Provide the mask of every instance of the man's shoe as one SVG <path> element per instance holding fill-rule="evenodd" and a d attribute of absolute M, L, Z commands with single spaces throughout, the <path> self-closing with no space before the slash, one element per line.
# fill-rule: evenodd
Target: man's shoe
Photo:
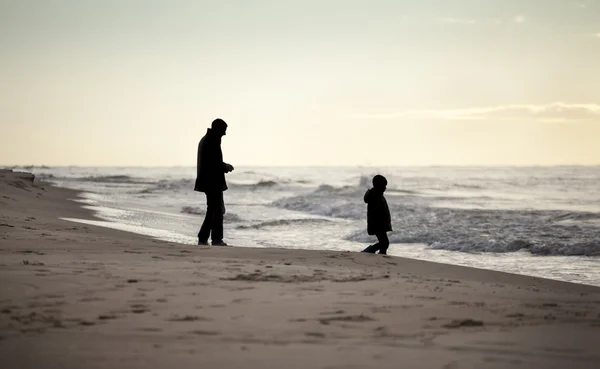
<path fill-rule="evenodd" d="M 228 246 L 228 244 L 221 240 L 219 241 L 214 241 L 212 242 L 212 246 Z"/>
<path fill-rule="evenodd" d="M 198 243 L 198 245 L 204 246 L 208 246 L 209 244 L 207 240 L 200 240 L 199 238 Z"/>

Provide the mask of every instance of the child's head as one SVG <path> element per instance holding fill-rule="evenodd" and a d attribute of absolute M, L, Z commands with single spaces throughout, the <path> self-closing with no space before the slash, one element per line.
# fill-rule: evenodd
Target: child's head
<path fill-rule="evenodd" d="M 384 176 L 380 175 L 375 175 L 377 176 L 374 176 L 372 181 L 373 183 L 373 187 L 380 190 L 385 191 L 387 184 L 388 183 L 386 178 Z"/>

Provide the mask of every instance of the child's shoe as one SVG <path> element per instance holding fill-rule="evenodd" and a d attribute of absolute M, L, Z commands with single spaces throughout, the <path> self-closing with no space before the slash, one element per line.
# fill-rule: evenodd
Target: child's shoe
<path fill-rule="evenodd" d="M 369 246 L 363 250 L 362 251 L 362 252 L 369 253 L 374 253 L 372 254 L 376 253 L 377 249 L 378 248 L 374 245 L 371 245 Z"/>

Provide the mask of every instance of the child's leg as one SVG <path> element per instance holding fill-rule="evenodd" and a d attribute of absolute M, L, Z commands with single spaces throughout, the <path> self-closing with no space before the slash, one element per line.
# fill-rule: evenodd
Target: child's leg
<path fill-rule="evenodd" d="M 376 244 L 372 245 L 370 245 L 363 250 L 361 251 L 367 253 L 373 253 L 374 255 L 378 249 L 378 245 Z"/>
<path fill-rule="evenodd" d="M 363 250 L 362 252 L 371 253 L 376 253 L 380 248 L 379 242 L 371 245 L 370 245 Z M 379 241 L 379 236 L 377 235 L 376 235 L 378 239 Z"/>
<path fill-rule="evenodd" d="M 387 234 L 387 232 L 381 232 L 376 235 L 378 240 L 378 244 L 379 254 L 387 254 L 387 250 L 389 246 L 389 240 Z"/>

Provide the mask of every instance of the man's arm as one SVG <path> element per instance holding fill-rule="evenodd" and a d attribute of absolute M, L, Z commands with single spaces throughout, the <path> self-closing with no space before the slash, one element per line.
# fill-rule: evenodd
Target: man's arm
<path fill-rule="evenodd" d="M 224 170 L 225 173 L 228 173 L 234 170 L 234 167 L 230 164 L 223 162 Z"/>

